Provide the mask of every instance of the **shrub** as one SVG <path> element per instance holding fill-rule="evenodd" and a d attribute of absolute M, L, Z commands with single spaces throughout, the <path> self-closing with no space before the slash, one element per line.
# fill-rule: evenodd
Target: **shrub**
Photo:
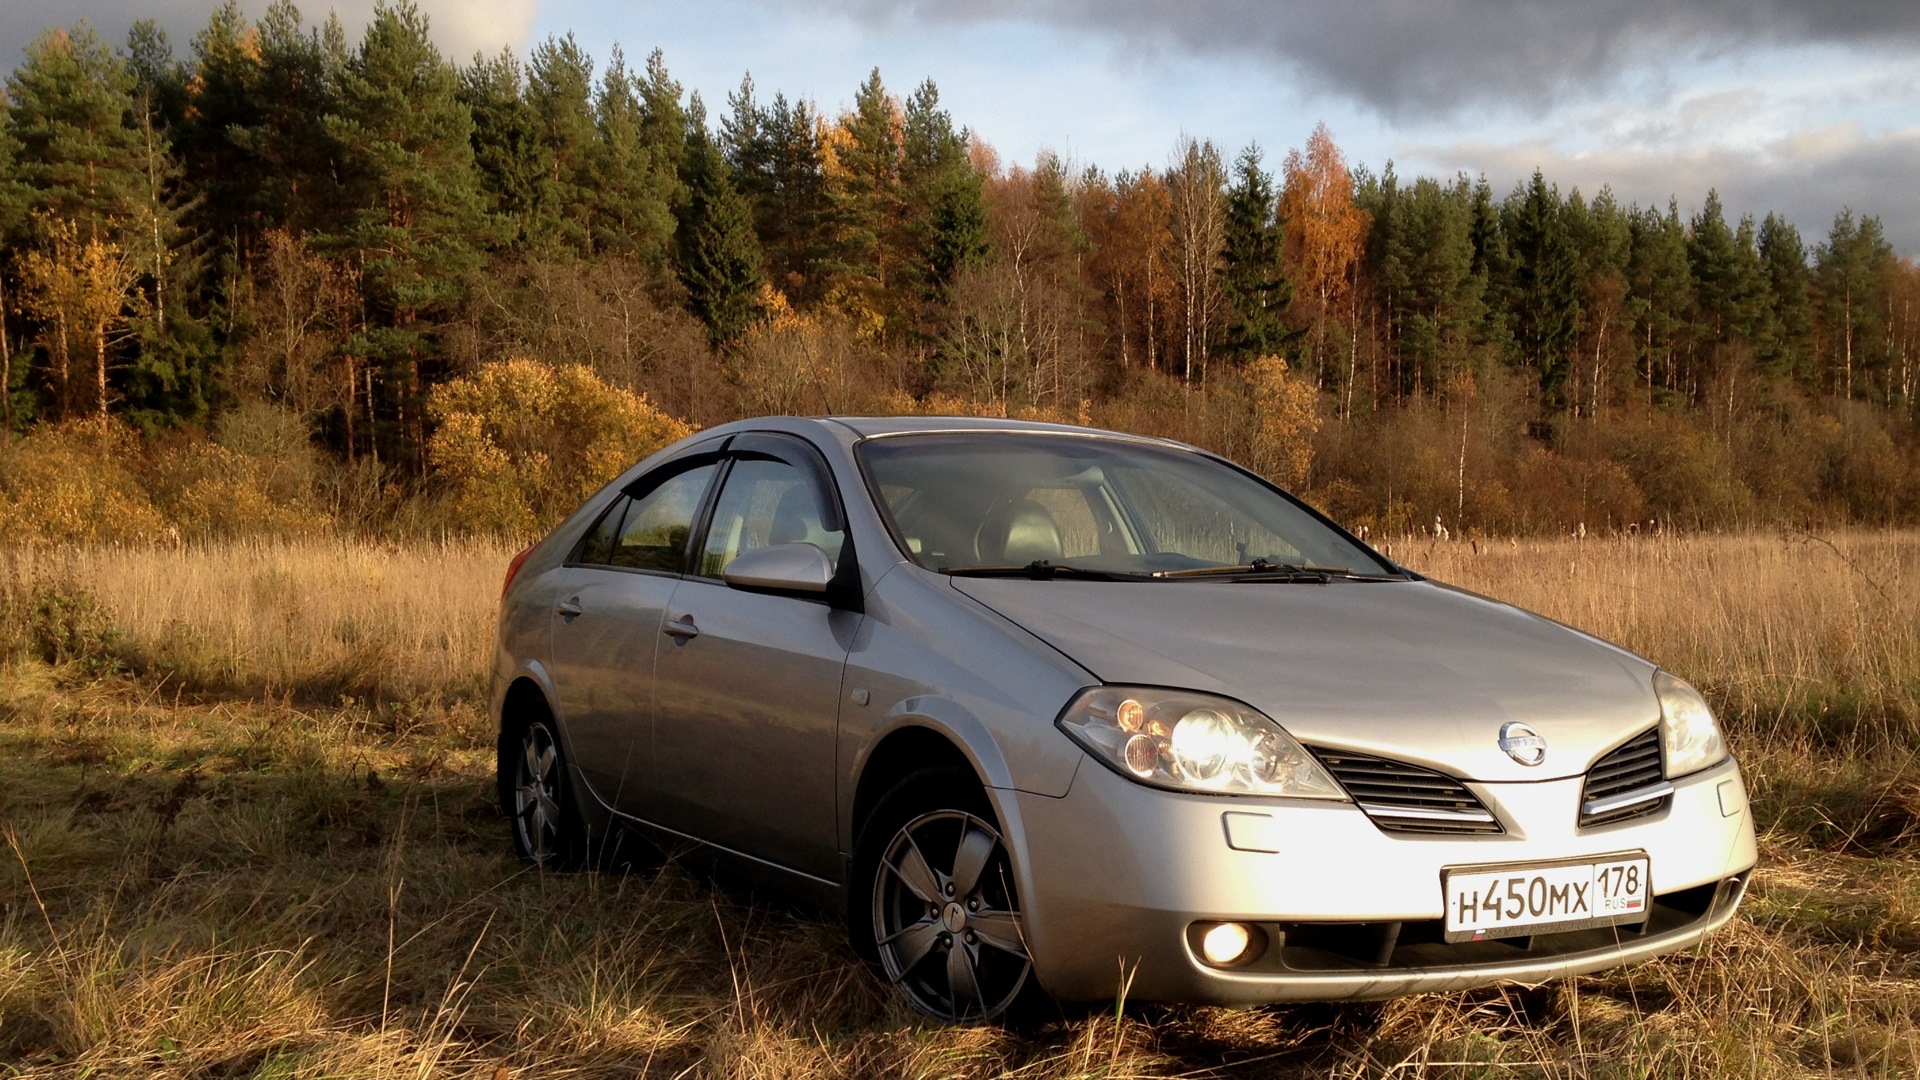
<path fill-rule="evenodd" d="M 605 384 L 583 365 L 553 367 L 523 359 L 509 359 L 435 388 L 428 402 L 429 414 L 439 426 L 428 443 L 428 460 L 442 491 L 446 522 L 459 530 L 527 536 L 551 525 L 600 486 L 637 461 L 694 431 L 689 425 L 659 410 L 644 396 Z"/>
<path fill-rule="evenodd" d="M 169 528 L 141 485 L 134 469 L 141 457 L 138 433 L 116 420 L 89 419 L 41 426 L 20 440 L 0 436 L 0 543 L 41 543 L 140 542 L 168 538 Z"/>
<path fill-rule="evenodd" d="M 308 437 L 305 422 L 293 411 L 266 403 L 245 403 L 220 418 L 214 442 L 189 437 L 155 451 L 151 470 L 153 498 L 180 535 L 193 538 L 299 534 L 323 528 L 328 520 L 317 504 L 315 493 L 319 478 L 325 470 Z"/>

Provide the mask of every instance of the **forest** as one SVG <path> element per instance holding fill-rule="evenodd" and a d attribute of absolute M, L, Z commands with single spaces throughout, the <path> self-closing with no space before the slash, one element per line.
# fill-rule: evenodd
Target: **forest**
<path fill-rule="evenodd" d="M 760 413 L 969 413 L 1086 423 L 1183 439 L 1246 461 L 1354 528 L 1461 536 L 1910 524 L 1920 521 L 1920 267 L 1895 252 L 1869 208 L 1841 207 L 1817 236 L 1776 214 L 1734 216 L 1712 191 L 1647 207 L 1559 186 L 1540 173 L 1504 192 L 1482 177 L 1407 177 L 1349 162 L 1324 125 L 1282 155 L 1183 138 L 1162 161 L 1113 170 L 1048 154 L 1011 163 L 946 111 L 931 80 L 902 95 L 873 72 L 843 109 L 742 83 L 713 108 L 673 80 L 662 52 L 595 59 L 570 36 L 464 62 L 441 55 L 412 5 L 382 6 L 358 40 L 280 0 L 255 22 L 229 2 L 180 50 L 150 21 L 115 45 L 83 23 L 44 31 L 5 76 L 0 148 L 0 539 L 137 539 L 317 530 L 532 533 L 637 455 L 693 428 Z"/>

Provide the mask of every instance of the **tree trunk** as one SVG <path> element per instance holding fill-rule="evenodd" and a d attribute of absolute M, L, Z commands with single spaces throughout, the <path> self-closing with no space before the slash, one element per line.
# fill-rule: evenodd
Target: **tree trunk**
<path fill-rule="evenodd" d="M 11 353 L 5 316 L 6 312 L 4 279 L 0 277 L 0 434 L 10 433 L 12 429 L 11 398 Z"/>
<path fill-rule="evenodd" d="M 59 386 L 60 418 L 64 420 L 68 419 L 71 411 L 71 361 L 65 309 L 56 309 L 55 321 L 54 356 L 56 368 L 56 379 Z"/>
<path fill-rule="evenodd" d="M 98 414 L 104 420 L 108 413 L 107 363 L 107 337 L 106 328 L 103 324 L 95 328 L 94 334 L 98 401 Z"/>

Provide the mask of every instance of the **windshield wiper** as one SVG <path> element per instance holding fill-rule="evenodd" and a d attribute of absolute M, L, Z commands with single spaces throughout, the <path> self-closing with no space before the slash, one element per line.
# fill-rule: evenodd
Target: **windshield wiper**
<path fill-rule="evenodd" d="M 984 577 L 1022 577 L 1041 580 L 1064 576 L 1095 580 L 1151 580 L 1157 575 L 1119 571 L 1109 571 L 1052 562 L 1042 559 L 1022 565 L 952 566 L 939 568 L 938 572 L 953 576 Z"/>
<path fill-rule="evenodd" d="M 1253 580 L 1325 584 L 1335 576 L 1368 580 L 1366 576 L 1353 574 L 1349 567 L 1334 567 L 1271 562 L 1263 558 L 1257 558 L 1246 564 L 1200 567 L 1157 572 L 1154 577 L 1167 579 L 1227 577 L 1243 580 Z"/>

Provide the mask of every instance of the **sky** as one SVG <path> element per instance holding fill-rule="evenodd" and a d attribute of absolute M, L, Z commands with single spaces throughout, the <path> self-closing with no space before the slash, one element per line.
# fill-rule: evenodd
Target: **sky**
<path fill-rule="evenodd" d="M 1271 171 L 1323 121 L 1351 163 L 1380 172 L 1390 160 L 1399 176 L 1484 175 L 1501 194 L 1539 168 L 1551 183 L 1592 196 L 1606 184 L 1620 201 L 1694 211 L 1714 188 L 1732 216 L 1780 211 L 1814 246 L 1843 207 L 1880 217 L 1897 252 L 1920 257 L 1920 3 L 1909 0 L 1125 0 L 419 0 L 444 51 L 460 60 L 571 33 L 602 63 L 618 43 L 633 67 L 657 46 L 676 80 L 703 96 L 715 118 L 749 71 L 763 100 L 778 90 L 836 113 L 850 106 L 855 89 L 876 66 L 890 90 L 903 95 L 932 78 L 948 111 L 1011 163 L 1030 164 L 1043 149 L 1109 171 L 1165 166 L 1185 136 L 1214 140 L 1229 156 L 1258 143 Z M 0 66 L 10 67 L 40 28 L 85 18 L 117 41 L 134 18 L 155 17 L 184 51 L 214 0 L 5 0 L 0 15 Z M 336 8 L 351 30 L 363 25 L 375 0 L 340 0 Z M 256 15 L 266 0 L 243 0 Z"/>

